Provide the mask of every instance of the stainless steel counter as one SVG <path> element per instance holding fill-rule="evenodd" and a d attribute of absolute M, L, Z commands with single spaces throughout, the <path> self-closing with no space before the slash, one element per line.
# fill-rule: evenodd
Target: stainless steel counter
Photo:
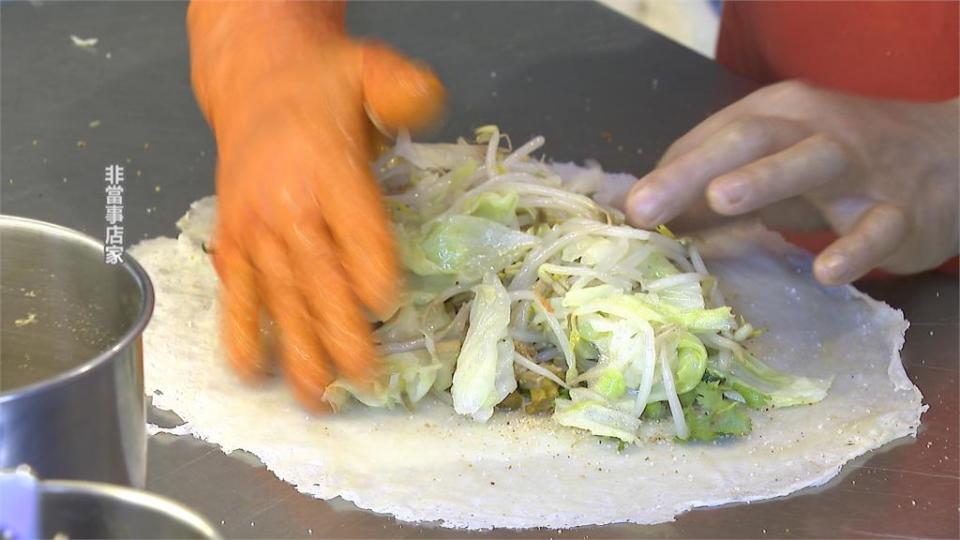
<path fill-rule="evenodd" d="M 51 221 L 104 237 L 103 170 L 114 162 L 127 166 L 126 240 L 129 245 L 147 236 L 174 234 L 174 223 L 191 201 L 213 192 L 214 145 L 191 96 L 183 19 L 186 5 L 173 2 L 145 3 L 85 2 L 29 4 L 4 2 L 0 7 L 0 191 L 3 212 Z M 848 465 L 834 482 L 781 500 L 694 511 L 667 525 L 475 533 L 414 526 L 361 510 L 344 501 L 320 501 L 297 493 L 247 456 L 230 455 L 193 439 L 155 436 L 150 443 L 148 488 L 186 503 L 205 515 L 229 537 L 624 537 L 631 536 L 760 537 L 843 537 L 866 536 L 957 537 L 960 515 L 958 434 L 958 285 L 955 278 L 925 275 L 862 286 L 867 292 L 903 310 L 912 324 L 903 353 L 908 372 L 930 404 L 918 438 L 897 443 Z M 450 119 L 436 140 L 466 134 L 477 125 L 496 122 L 517 140 L 536 133 L 545 134 L 551 156 L 564 160 L 597 159 L 609 169 L 644 173 L 670 141 L 711 112 L 749 91 L 752 86 L 699 56 L 595 4 L 459 3 L 357 3 L 350 6 L 349 23 L 356 32 L 376 36 L 434 64 L 453 96 Z M 72 46 L 70 35 L 100 38 L 93 52 Z"/>

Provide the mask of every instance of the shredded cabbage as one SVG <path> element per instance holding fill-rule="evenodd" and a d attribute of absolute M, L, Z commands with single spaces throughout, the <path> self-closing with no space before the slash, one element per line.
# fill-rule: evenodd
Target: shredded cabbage
<path fill-rule="evenodd" d="M 482 283 L 474 287 L 474 297 L 470 311 L 470 326 L 457 359 L 451 392 L 456 413 L 472 416 L 475 420 L 486 421 L 493 413 L 493 408 L 518 386 L 513 371 L 513 345 L 508 338 L 508 329 L 510 314 L 510 297 L 498 278 L 492 274 L 487 274 Z"/>
<path fill-rule="evenodd" d="M 595 163 L 585 170 L 555 169 L 532 156 L 546 141 L 538 136 L 515 149 L 495 125 L 477 129 L 475 144 L 461 139 L 454 144 L 416 144 L 403 132 L 394 147 L 375 164 L 387 201 L 407 278 L 400 307 L 373 333 L 384 360 L 382 377 L 361 389 L 342 379 L 328 387 L 325 398 L 337 409 L 355 401 L 369 407 L 411 407 L 431 394 L 477 422 L 487 421 L 498 407 L 515 409 L 525 403 L 531 415 L 552 408 L 556 423 L 627 443 L 636 442 L 641 422 L 668 421 L 678 439 L 703 440 L 746 435 L 752 427 L 747 410 L 810 404 L 823 399 L 831 382 L 781 372 L 765 364 L 749 351 L 750 340 L 762 331 L 733 314 L 694 244 L 661 226 L 649 231 L 624 226 L 622 214 L 590 198 L 603 182 L 603 171 Z"/>

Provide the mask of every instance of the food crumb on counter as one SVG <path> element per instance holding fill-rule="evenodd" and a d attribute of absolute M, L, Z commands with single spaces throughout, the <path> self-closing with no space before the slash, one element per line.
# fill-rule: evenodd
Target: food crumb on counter
<path fill-rule="evenodd" d="M 90 121 L 88 125 L 91 128 L 96 128 L 100 126 L 101 125 L 101 121 L 99 119 L 95 119 L 95 120 Z"/>
<path fill-rule="evenodd" d="M 81 139 L 82 140 L 78 140 L 76 144 L 78 148 L 84 148 L 87 146 L 87 142 L 86 141 Z"/>
<path fill-rule="evenodd" d="M 15 320 L 14 323 L 15 327 L 21 328 L 30 324 L 35 324 L 37 321 L 37 316 L 35 312 L 31 312 L 26 315 L 28 316 Z"/>
<path fill-rule="evenodd" d="M 78 48 L 90 51 L 96 46 L 99 41 L 97 37 L 86 38 L 82 38 L 71 33 L 70 38 L 73 45 Z"/>
<path fill-rule="evenodd" d="M 155 193 L 156 192 L 160 192 L 161 191 L 161 187 L 160 185 L 156 185 L 154 188 Z"/>

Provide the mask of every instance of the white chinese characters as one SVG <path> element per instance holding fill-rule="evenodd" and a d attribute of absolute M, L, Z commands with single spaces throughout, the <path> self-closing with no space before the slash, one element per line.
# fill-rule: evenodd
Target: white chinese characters
<path fill-rule="evenodd" d="M 124 170 L 122 166 L 114 164 L 105 167 L 105 189 L 106 197 L 105 218 L 107 223 L 104 244 L 104 261 L 108 264 L 119 264 L 123 262 L 123 192 Z"/>

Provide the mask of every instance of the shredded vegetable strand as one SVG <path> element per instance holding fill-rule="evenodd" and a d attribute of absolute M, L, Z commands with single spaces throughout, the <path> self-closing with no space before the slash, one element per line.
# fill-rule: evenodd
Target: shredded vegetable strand
<path fill-rule="evenodd" d="M 689 435 L 689 430 L 684 417 L 684 413 L 676 391 L 672 372 L 668 358 L 668 350 L 672 348 L 675 352 L 675 347 L 665 347 L 661 346 L 660 351 L 661 377 L 674 424 L 677 438 L 686 439 Z"/>
<path fill-rule="evenodd" d="M 490 138 L 488 142 L 485 158 L 485 167 L 488 178 L 492 179 L 498 174 L 497 167 L 497 157 L 500 141 L 500 134 L 499 129 L 494 126 L 490 131 Z"/>
<path fill-rule="evenodd" d="M 513 356 L 514 361 L 525 368 L 538 374 L 554 382 L 564 388 L 570 388 L 567 384 L 554 374 L 545 368 L 537 364 L 516 351 L 514 351 Z"/>
<path fill-rule="evenodd" d="M 576 361 L 565 332 L 563 330 L 556 316 L 549 312 L 547 308 L 541 303 L 541 299 L 537 297 L 533 291 L 514 291 L 511 296 L 515 294 L 518 298 L 530 301 L 535 311 L 544 318 L 548 326 L 552 332 L 556 341 L 556 344 L 562 352 L 566 363 L 568 374 L 572 374 L 571 377 L 576 376 Z"/>
<path fill-rule="evenodd" d="M 689 284 L 692 283 L 698 283 L 703 280 L 706 276 L 698 273 L 681 273 L 661 278 L 646 284 L 646 289 L 653 291 L 658 291 L 676 286 Z"/>
<path fill-rule="evenodd" d="M 641 414 L 647 405 L 652 388 L 656 369 L 656 349 L 653 331 L 648 323 L 637 330 L 641 334 L 644 340 L 644 349 L 641 353 L 643 359 L 641 380 L 640 385 L 637 390 L 637 395 L 635 403 L 635 409 L 637 414 Z"/>
<path fill-rule="evenodd" d="M 379 338 L 378 354 L 419 353 L 389 361 L 382 405 L 411 404 L 429 392 L 458 412 L 483 423 L 509 394 L 534 402 L 539 400 L 518 376 L 535 374 L 567 390 L 556 399 L 553 419 L 559 424 L 634 443 L 640 422 L 655 422 L 643 415 L 650 404 L 667 405 L 677 438 L 703 440 L 748 433 L 751 427 L 741 408 L 780 399 L 780 403 L 816 400 L 816 381 L 804 381 L 790 397 L 764 389 L 767 383 L 782 390 L 789 378 L 755 358 L 745 346 L 757 332 L 750 323 L 732 312 L 696 245 L 662 227 L 653 232 L 626 226 L 623 214 L 591 199 L 606 179 L 597 164 L 571 169 L 533 156 L 546 142 L 538 135 L 517 147 L 494 125 L 477 128 L 474 141 L 458 140 L 456 144 L 414 144 L 406 132 L 400 132 L 395 146 L 375 163 L 408 270 L 416 284 L 395 316 L 376 331 Z M 698 399 L 681 402 L 679 393 L 695 390 Z M 563 358 L 566 374 L 552 372 Z M 746 368 L 753 376 L 733 378 Z"/>
<path fill-rule="evenodd" d="M 629 240 L 621 238 L 614 238 L 617 251 L 614 255 L 609 255 L 596 266 L 596 271 L 602 275 L 606 274 L 625 256 L 629 249 Z M 592 277 L 588 276 L 579 276 L 572 285 L 570 289 L 581 289 L 591 281 Z"/>
<path fill-rule="evenodd" d="M 528 288 L 532 285 L 536 275 L 536 270 L 552 256 L 568 245 L 577 240 L 601 229 L 604 225 L 594 223 L 583 230 L 568 233 L 552 242 L 543 244 L 538 248 L 528 253 L 523 266 L 511 282 L 510 289 L 514 290 Z"/>
<path fill-rule="evenodd" d="M 538 135 L 514 151 L 504 159 L 503 163 L 504 167 L 508 168 L 518 162 L 524 159 L 545 144 L 545 137 Z"/>
<path fill-rule="evenodd" d="M 688 249 L 688 254 L 694 269 L 698 274 L 708 275 L 709 273 L 697 247 L 691 243 Z"/>

